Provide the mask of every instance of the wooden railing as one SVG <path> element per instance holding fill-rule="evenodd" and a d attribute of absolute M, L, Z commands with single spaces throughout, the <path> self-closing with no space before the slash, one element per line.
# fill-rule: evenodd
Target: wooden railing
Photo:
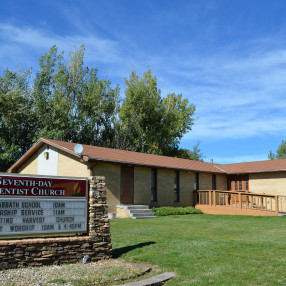
<path fill-rule="evenodd" d="M 286 213 L 286 196 L 280 196 L 279 194 L 278 199 L 278 212 L 281 213 Z"/>
<path fill-rule="evenodd" d="M 261 215 L 272 216 L 277 215 L 280 213 L 286 212 L 286 196 L 280 196 L 272 195 L 260 194 L 245 192 L 224 191 L 214 190 L 198 190 L 195 194 L 196 207 L 199 208 L 206 213 L 219 214 L 236 214 Z"/>

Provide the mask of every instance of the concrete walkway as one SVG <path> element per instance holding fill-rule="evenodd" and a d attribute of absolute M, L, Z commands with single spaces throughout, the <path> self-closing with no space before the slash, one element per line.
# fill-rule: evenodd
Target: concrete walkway
<path fill-rule="evenodd" d="M 167 281 L 172 278 L 176 275 L 174 272 L 166 272 L 162 274 L 160 274 L 151 278 L 146 279 L 141 281 L 134 282 L 120 285 L 118 286 L 158 286 L 162 285 L 162 283 Z"/>

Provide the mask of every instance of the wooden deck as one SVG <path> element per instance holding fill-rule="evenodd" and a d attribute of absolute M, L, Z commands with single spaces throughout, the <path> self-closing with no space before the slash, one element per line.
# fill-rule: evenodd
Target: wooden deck
<path fill-rule="evenodd" d="M 266 216 L 276 216 L 282 213 L 286 213 L 286 197 L 273 195 L 259 194 L 247 192 L 221 191 L 217 190 L 197 190 L 195 196 L 196 208 L 201 209 L 204 213 L 211 214 L 241 215 Z"/>

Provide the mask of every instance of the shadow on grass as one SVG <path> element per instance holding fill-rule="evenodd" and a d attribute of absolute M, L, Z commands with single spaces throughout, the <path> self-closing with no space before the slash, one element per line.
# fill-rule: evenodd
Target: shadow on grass
<path fill-rule="evenodd" d="M 146 242 L 133 245 L 120 248 L 113 249 L 112 252 L 112 257 L 114 258 L 118 258 L 122 255 L 126 253 L 135 249 L 144 247 L 150 245 L 155 244 L 155 242 L 151 241 L 150 242 Z"/>

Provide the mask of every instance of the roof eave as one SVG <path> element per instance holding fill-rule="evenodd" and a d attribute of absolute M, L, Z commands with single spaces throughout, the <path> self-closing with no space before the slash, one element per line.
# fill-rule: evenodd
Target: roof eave
<path fill-rule="evenodd" d="M 68 153 L 76 157 L 80 158 L 81 157 L 72 151 L 62 146 L 50 141 L 47 139 L 41 138 L 18 160 L 7 170 L 7 173 L 11 173 L 16 172 L 18 168 L 22 165 L 32 156 L 45 144 L 52 146 Z M 84 161 L 87 161 L 85 158 Z"/>
<path fill-rule="evenodd" d="M 235 172 L 227 172 L 227 174 L 245 174 L 260 173 L 267 173 L 267 172 L 269 173 L 282 171 L 286 171 L 286 169 L 274 169 L 270 170 L 263 170 L 251 171 Z"/>
<path fill-rule="evenodd" d="M 147 164 L 130 162 L 125 161 L 113 160 L 98 158 L 88 158 L 88 161 L 98 162 L 103 162 L 121 164 L 130 165 L 147 167 L 156 168 L 169 169 L 176 170 L 180 170 L 196 172 L 211 173 L 221 174 L 225 174 L 225 172 L 215 171 L 207 171 L 195 169 L 187 168 L 182 168 L 170 167 L 158 165 Z"/>
<path fill-rule="evenodd" d="M 43 139 L 40 139 L 25 153 L 5 172 L 10 173 L 16 172 L 19 167 L 23 164 L 32 156 L 45 144 L 43 141 Z"/>

